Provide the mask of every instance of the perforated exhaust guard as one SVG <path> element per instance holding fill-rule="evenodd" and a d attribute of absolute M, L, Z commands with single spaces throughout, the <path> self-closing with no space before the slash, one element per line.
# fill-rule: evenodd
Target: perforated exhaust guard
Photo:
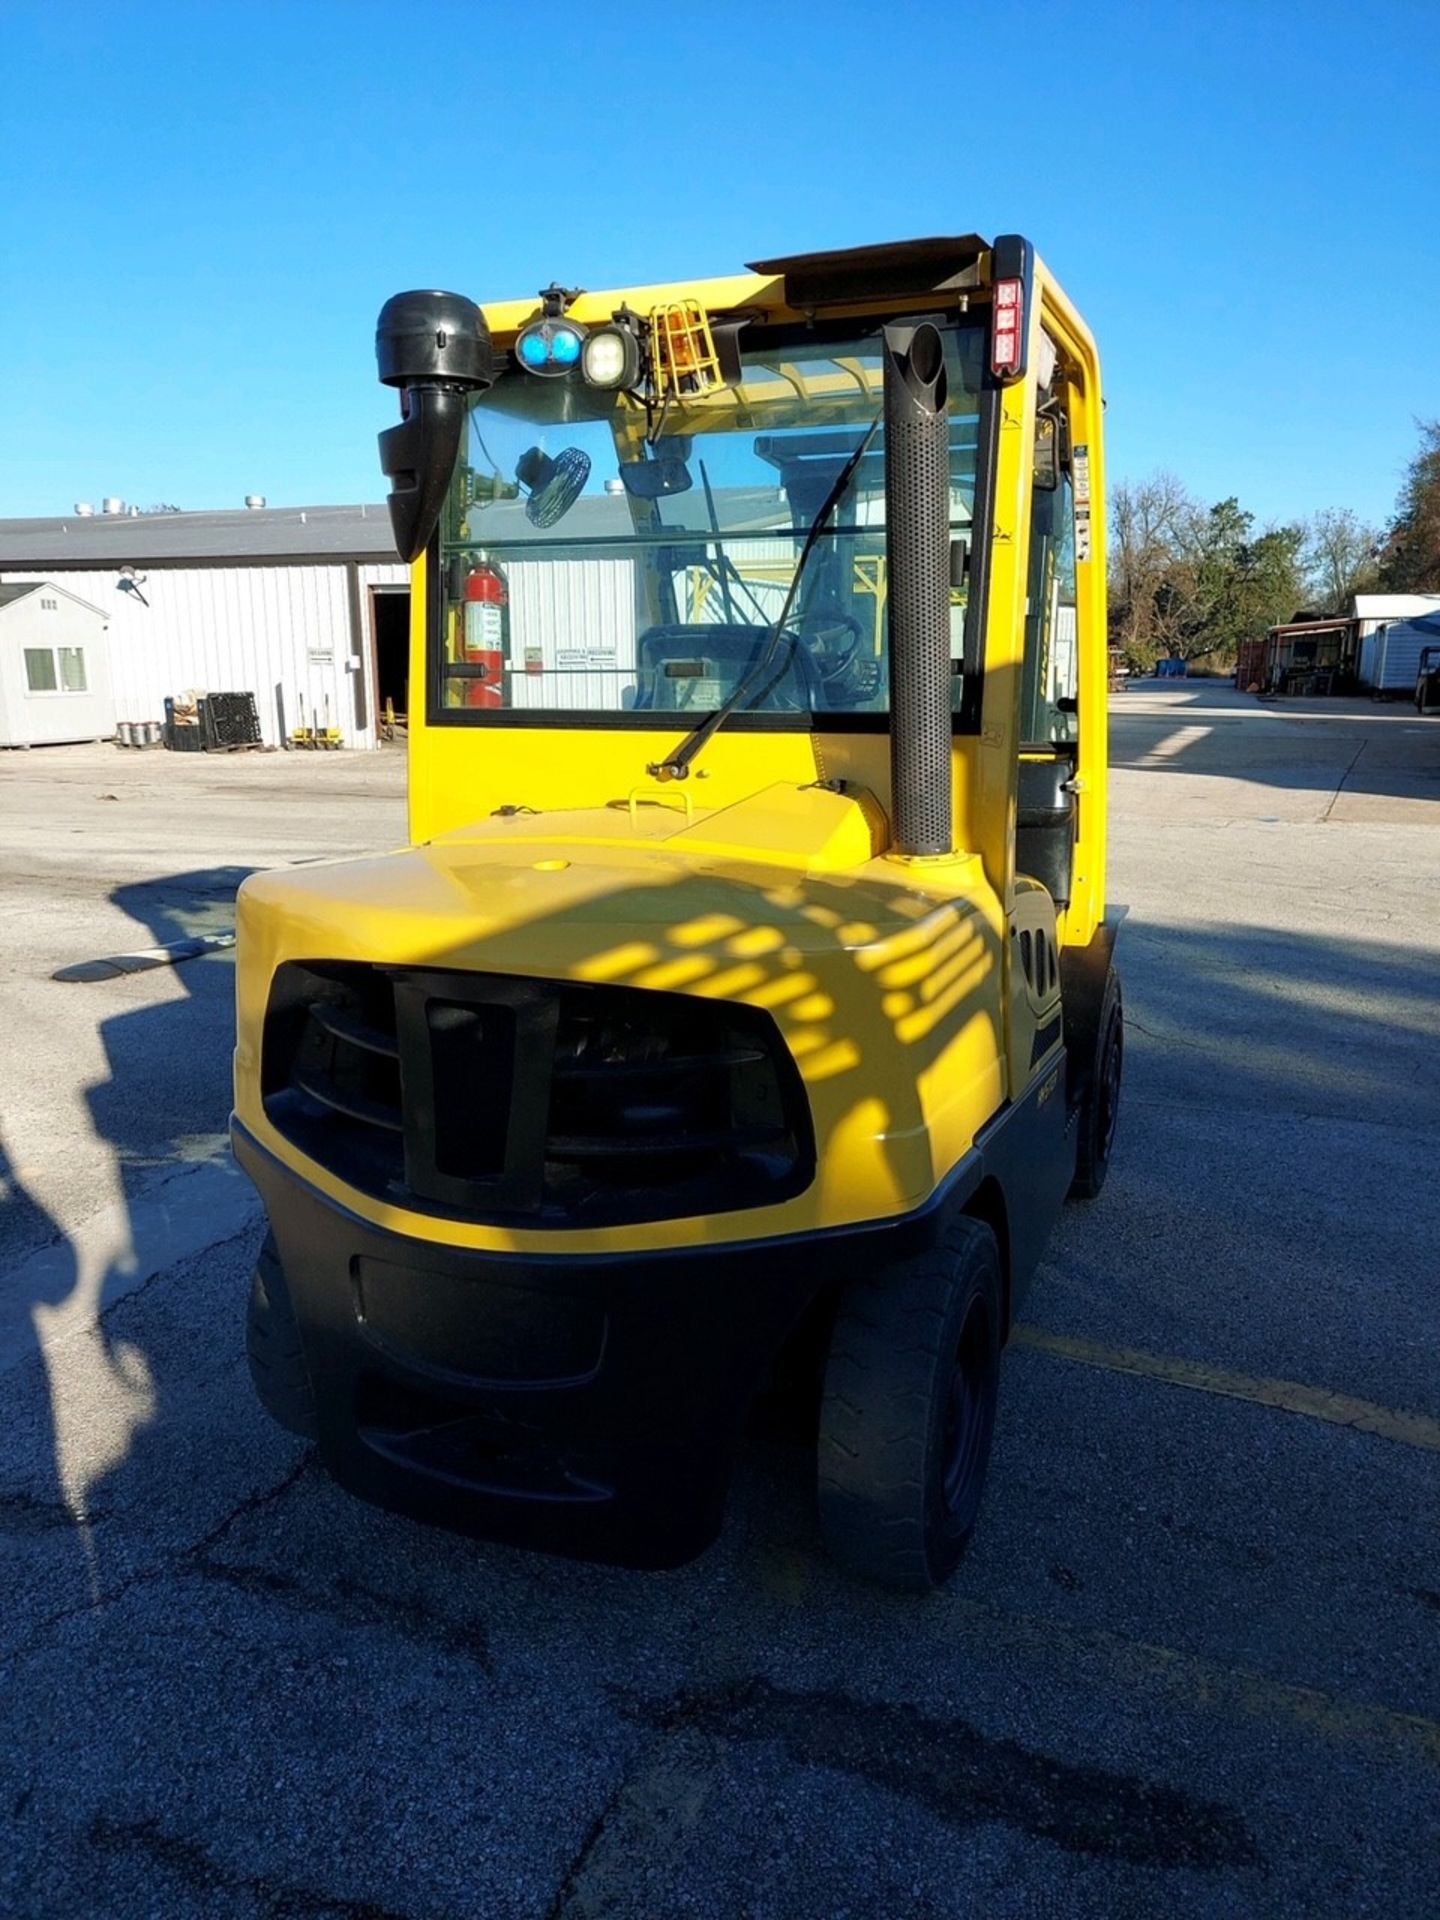
<path fill-rule="evenodd" d="M 930 322 L 884 328 L 885 481 L 887 536 L 891 723 L 890 732 L 894 851 L 908 856 L 942 856 L 953 851 L 949 565 L 950 514 L 948 388 L 941 335 Z"/>

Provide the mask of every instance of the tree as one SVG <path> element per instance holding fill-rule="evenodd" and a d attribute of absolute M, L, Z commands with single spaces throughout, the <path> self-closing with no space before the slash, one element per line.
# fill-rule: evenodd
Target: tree
<path fill-rule="evenodd" d="M 1380 560 L 1381 583 L 1389 591 L 1440 592 L 1440 420 L 1417 422 L 1421 443 L 1408 468 L 1397 503 L 1396 517 Z"/>
<path fill-rule="evenodd" d="M 1326 615 L 1348 614 L 1354 594 L 1374 588 L 1379 582 L 1378 556 L 1383 538 L 1379 531 L 1363 524 L 1350 508 L 1338 508 L 1319 511 L 1307 526 L 1303 555 L 1307 600 Z"/>
<path fill-rule="evenodd" d="M 1110 635 L 1112 643 L 1123 648 L 1132 667 L 1148 672 L 1162 651 L 1167 637 L 1156 599 L 1174 568 L 1181 543 L 1181 528 L 1194 514 L 1196 505 L 1175 476 L 1162 472 L 1138 483 L 1121 482 L 1111 493 L 1109 518 L 1110 556 Z"/>
<path fill-rule="evenodd" d="M 1175 584 L 1182 603 L 1176 609 L 1175 651 L 1187 659 L 1213 654 L 1221 665 L 1232 663 L 1240 643 L 1291 617 L 1304 590 L 1300 564 L 1301 530 L 1293 526 L 1271 527 L 1255 535 L 1253 516 L 1232 496 L 1214 505 L 1192 524 L 1184 566 Z"/>

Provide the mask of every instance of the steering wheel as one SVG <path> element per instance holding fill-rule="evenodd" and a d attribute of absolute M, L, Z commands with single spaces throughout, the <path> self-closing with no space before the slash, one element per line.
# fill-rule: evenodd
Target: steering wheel
<path fill-rule="evenodd" d="M 746 704 L 745 711 L 803 712 L 808 710 L 808 701 L 797 699 L 788 691 L 787 684 L 796 668 L 797 650 L 806 639 L 799 626 L 792 619 L 774 635 L 775 654 L 770 675 Z"/>
<path fill-rule="evenodd" d="M 826 616 L 824 622 L 802 636 L 822 681 L 834 680 L 848 668 L 863 637 L 864 630 L 860 621 L 851 614 L 837 613 Z M 829 659 L 830 648 L 823 644 L 830 636 L 847 629 L 850 636 L 849 644 L 837 658 Z"/>

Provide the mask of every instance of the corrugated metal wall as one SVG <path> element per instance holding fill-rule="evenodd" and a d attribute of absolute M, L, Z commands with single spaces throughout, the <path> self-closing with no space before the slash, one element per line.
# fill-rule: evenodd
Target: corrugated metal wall
<path fill-rule="evenodd" d="M 512 676 L 509 697 L 516 708 L 619 708 L 633 695 L 638 632 L 649 618 L 640 602 L 638 562 L 632 557 L 533 561 L 506 556 L 506 574 L 510 598 Z M 747 544 L 740 569 L 745 583 L 733 589 L 737 620 L 766 621 L 778 616 L 795 563 L 796 547 L 792 537 Z M 679 617 L 686 622 L 724 623 L 724 593 L 700 566 L 677 570 L 675 581 Z"/>
<path fill-rule="evenodd" d="M 1374 634 L 1366 637 L 1361 646 L 1360 685 L 1377 691 L 1415 693 L 1422 647 L 1440 643 L 1440 623 L 1432 621 L 1400 621 L 1382 624 Z"/>
<path fill-rule="evenodd" d="M 95 571 L 4 572 L 5 581 L 48 579 L 105 612 L 109 618 L 110 667 L 118 721 L 161 720 L 165 698 L 193 690 L 253 692 L 265 743 L 279 746 L 284 731 L 310 724 L 312 715 L 341 729 L 347 748 L 375 745 L 372 642 L 368 632 L 352 633 L 350 582 L 345 564 L 143 569 L 138 595 L 120 589 L 117 572 Z M 366 621 L 368 585 L 406 585 L 409 571 L 399 563 L 364 565 L 359 570 L 362 626 Z M 364 727 L 357 726 L 354 673 L 364 675 Z"/>
<path fill-rule="evenodd" d="M 635 560 L 626 557 L 534 562 L 516 559 L 507 568 L 511 613 L 512 658 L 511 701 L 516 708 L 620 708 L 624 690 L 633 687 L 637 625 Z"/>

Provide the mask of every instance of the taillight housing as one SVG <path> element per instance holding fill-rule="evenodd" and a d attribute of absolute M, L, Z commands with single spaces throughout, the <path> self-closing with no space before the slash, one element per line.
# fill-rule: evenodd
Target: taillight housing
<path fill-rule="evenodd" d="M 1035 259 L 1033 245 L 1021 235 L 1000 235 L 994 240 L 991 251 L 991 288 L 992 300 L 990 366 L 992 378 L 1001 383 L 1010 383 L 1026 375 L 1028 360 L 1028 337 L 1035 280 Z"/>
<path fill-rule="evenodd" d="M 991 353 L 991 371 L 997 379 L 1010 379 L 1020 375 L 1025 363 L 1025 282 L 1019 278 L 1006 278 L 994 283 Z"/>

